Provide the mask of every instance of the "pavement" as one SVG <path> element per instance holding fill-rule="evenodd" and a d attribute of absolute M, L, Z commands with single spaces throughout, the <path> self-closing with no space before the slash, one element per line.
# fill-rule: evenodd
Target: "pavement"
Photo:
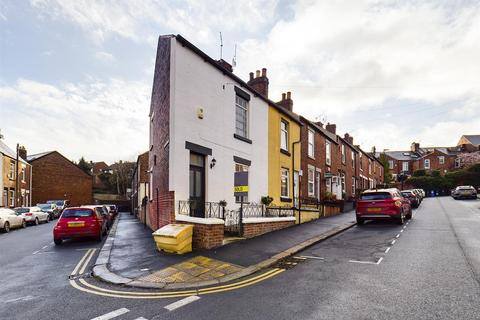
<path fill-rule="evenodd" d="M 7 234 L 0 233 L 0 319 L 17 320 L 87 320 L 91 319 L 136 320 L 269 319 L 283 320 L 296 319 L 386 319 L 390 320 L 427 319 L 480 320 L 480 204 L 480 200 L 454 200 L 449 197 L 426 198 L 418 209 L 414 210 L 413 219 L 405 226 L 382 221 L 368 222 L 363 226 L 356 226 L 309 247 L 284 260 L 284 265 L 272 267 L 281 271 L 259 279 L 256 274 L 247 278 L 252 280 L 246 284 L 243 278 L 235 288 L 226 283 L 216 288 L 190 290 L 182 295 L 159 294 L 157 289 L 139 289 L 108 284 L 91 277 L 91 269 L 103 244 L 92 240 L 65 241 L 60 247 L 52 243 L 52 222 L 13 231 Z"/>
<path fill-rule="evenodd" d="M 143 225 L 133 216 L 127 213 L 120 214 L 95 264 L 93 271 L 96 277 L 106 282 L 114 284 L 142 288 L 180 289 L 206 286 L 228 282 L 250 275 L 269 267 L 307 247 L 345 230 L 355 225 L 355 218 L 354 211 L 335 216 L 319 219 L 315 221 L 272 232 L 258 237 L 233 242 L 212 250 L 195 250 L 191 253 L 180 255 L 157 251 L 150 230 Z"/>

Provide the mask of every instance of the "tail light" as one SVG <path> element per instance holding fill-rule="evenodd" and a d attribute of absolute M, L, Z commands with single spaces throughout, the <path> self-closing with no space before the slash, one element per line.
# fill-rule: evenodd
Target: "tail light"
<path fill-rule="evenodd" d="M 27 213 L 24 215 L 28 216 L 32 216 L 32 213 Z"/>

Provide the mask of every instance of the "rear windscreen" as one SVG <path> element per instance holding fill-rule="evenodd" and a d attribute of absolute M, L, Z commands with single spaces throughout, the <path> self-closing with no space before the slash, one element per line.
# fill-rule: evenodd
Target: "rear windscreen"
<path fill-rule="evenodd" d="M 64 211 L 62 215 L 63 218 L 80 217 L 88 217 L 92 216 L 92 211 L 89 209 L 70 209 L 65 211 Z"/>
<path fill-rule="evenodd" d="M 386 192 L 376 192 L 374 193 L 365 193 L 361 195 L 361 200 L 379 200 L 390 199 L 391 197 L 390 193 Z"/>
<path fill-rule="evenodd" d="M 27 208 L 18 208 L 14 210 L 16 213 L 20 214 L 29 212 L 29 209 Z"/>

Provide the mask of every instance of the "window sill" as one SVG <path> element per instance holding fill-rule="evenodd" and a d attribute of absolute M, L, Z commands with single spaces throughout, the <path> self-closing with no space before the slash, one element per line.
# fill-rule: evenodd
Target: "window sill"
<path fill-rule="evenodd" d="M 237 134 L 233 134 L 234 138 L 250 144 L 252 144 L 252 140 L 249 139 L 241 136 Z"/>
<path fill-rule="evenodd" d="M 307 156 L 308 158 L 312 160 L 315 160 L 315 157 L 308 155 Z"/>
<path fill-rule="evenodd" d="M 282 153 L 290 157 L 291 155 L 291 153 L 286 150 L 281 148 L 280 151 Z"/>
<path fill-rule="evenodd" d="M 280 201 L 283 202 L 290 202 L 293 200 L 291 198 L 281 197 L 280 196 Z"/>

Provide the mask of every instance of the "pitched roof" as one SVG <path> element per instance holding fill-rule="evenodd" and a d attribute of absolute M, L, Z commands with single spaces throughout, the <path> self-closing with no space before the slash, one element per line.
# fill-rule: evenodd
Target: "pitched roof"
<path fill-rule="evenodd" d="M 409 151 L 385 151 L 384 153 L 388 156 L 397 160 L 404 161 L 416 160 L 420 158 L 421 156 L 417 153 Z"/>
<path fill-rule="evenodd" d="M 464 138 L 468 140 L 471 144 L 476 145 L 480 145 L 480 135 L 463 135 Z"/>
<path fill-rule="evenodd" d="M 9 147 L 1 140 L 0 141 L 0 153 L 4 154 L 4 155 L 9 157 L 13 159 L 16 159 L 16 152 Z M 25 160 L 20 157 L 19 156 L 19 161 L 24 163 L 28 163 Z"/>
<path fill-rule="evenodd" d="M 317 124 L 302 116 L 299 116 L 300 120 L 307 123 L 307 125 L 313 128 L 322 134 L 330 140 L 335 143 L 338 144 L 337 135 L 332 133 L 321 126 Z"/>
<path fill-rule="evenodd" d="M 216 61 L 201 50 L 183 37 L 179 34 L 175 35 L 171 35 L 159 36 L 162 37 L 169 37 L 174 38 L 184 46 L 188 48 L 193 52 L 199 56 L 206 62 L 210 64 L 214 67 L 233 80 L 237 82 L 241 86 L 247 89 L 253 93 L 253 94 L 285 115 L 289 116 L 294 121 L 301 125 L 300 117 L 295 113 L 284 108 L 280 106 L 275 102 L 269 99 L 261 94 L 250 86 L 243 80 L 234 74 L 230 71 L 226 69 Z"/>
<path fill-rule="evenodd" d="M 46 151 L 48 152 L 39 153 L 31 155 L 27 155 L 27 161 L 30 162 L 38 159 L 49 154 L 55 152 L 53 151 Z"/>

